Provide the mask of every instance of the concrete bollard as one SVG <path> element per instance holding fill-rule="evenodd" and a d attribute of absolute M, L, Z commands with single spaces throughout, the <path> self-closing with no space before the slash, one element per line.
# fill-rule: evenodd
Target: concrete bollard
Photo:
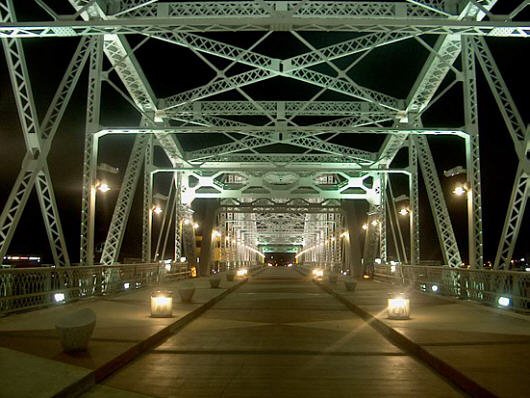
<path fill-rule="evenodd" d="M 227 281 L 233 281 L 235 277 L 235 272 L 232 270 L 226 272 L 226 277 Z"/>
<path fill-rule="evenodd" d="M 210 287 L 213 288 L 218 288 L 220 285 L 221 279 L 219 275 L 215 274 L 216 275 L 212 275 L 209 279 Z"/>
<path fill-rule="evenodd" d="M 357 281 L 353 278 L 346 278 L 344 281 L 345 287 L 347 291 L 354 291 L 357 285 Z"/>
<path fill-rule="evenodd" d="M 88 343 L 95 327 L 96 319 L 96 313 L 88 307 L 66 315 L 59 319 L 55 324 L 64 351 L 69 353 L 87 350 Z"/>
<path fill-rule="evenodd" d="M 178 291 L 182 302 L 191 302 L 191 300 L 193 296 L 195 291 L 195 287 L 193 283 L 191 282 L 181 282 L 183 283 L 179 284 Z"/>

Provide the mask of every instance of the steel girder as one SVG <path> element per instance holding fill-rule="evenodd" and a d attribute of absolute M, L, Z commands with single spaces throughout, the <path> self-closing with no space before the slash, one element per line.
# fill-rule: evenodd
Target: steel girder
<path fill-rule="evenodd" d="M 137 135 L 131 153 L 126 171 L 124 176 L 111 222 L 103 249 L 101 260 L 101 264 L 112 264 L 117 262 L 118 257 L 132 204 L 136 187 L 144 161 L 145 155 L 150 139 L 150 135 Z"/>
<path fill-rule="evenodd" d="M 17 39 L 2 39 L 10 74 L 27 150 L 21 169 L 0 217 L 0 260 L 5 255 L 33 187 L 36 186 L 38 196 L 51 249 L 55 264 L 62 266 L 70 264 L 48 167 L 46 159 L 51 147 L 52 142 L 61 120 L 86 61 L 90 48 L 90 39 L 81 40 L 71 60 L 59 85 L 43 120 L 40 126 L 36 111 L 28 72 L 21 42 Z M 0 4 L 0 10 L 4 12 L 1 17 L 3 21 L 16 21 L 12 1 L 8 0 Z"/>
<path fill-rule="evenodd" d="M 513 142 L 515 151 L 519 161 L 515 179 L 507 213 L 495 260 L 494 267 L 508 270 L 525 212 L 526 205 L 530 194 L 530 162 L 528 155 L 530 148 L 530 128 L 526 127 L 514 101 L 489 49 L 484 39 L 473 40 L 475 53 L 483 70 L 484 74 L 492 92 Z"/>
<path fill-rule="evenodd" d="M 304 116 L 341 116 L 354 114 L 378 117 L 394 117 L 395 113 L 389 110 L 383 109 L 375 104 L 359 101 L 256 101 L 256 104 L 246 101 L 195 101 L 195 102 L 167 110 L 161 110 L 156 113 L 160 118 L 187 117 L 195 117 L 199 119 L 204 116 L 238 116 L 263 115 L 263 110 L 271 114 L 276 114 L 283 117 L 295 115 Z"/>
<path fill-rule="evenodd" d="M 80 254 L 80 263 L 86 265 L 93 265 L 94 261 L 94 240 L 95 218 L 96 184 L 96 176 L 99 134 L 93 132 L 99 126 L 100 116 L 101 88 L 102 58 L 102 38 L 92 37 L 93 44 L 90 56 L 87 99 L 85 129 L 85 138 L 83 162 L 83 179 L 81 213 Z"/>
<path fill-rule="evenodd" d="M 436 228 L 441 245 L 444 263 L 452 267 L 459 267 L 462 263 L 460 254 L 449 215 L 449 214 L 441 188 L 438 175 L 427 140 L 425 136 L 415 137 L 415 144 L 422 172 L 433 214 Z"/>
<path fill-rule="evenodd" d="M 141 34 L 147 35 L 163 33 L 184 32 L 231 32 L 254 31 L 307 31 L 381 33 L 397 32 L 414 35 L 428 34 L 447 35 L 451 34 L 497 37 L 528 37 L 530 33 L 530 23 L 497 20 L 491 21 L 473 21 L 442 18 L 420 18 L 416 19 L 398 18 L 376 18 L 368 16 L 358 17 L 349 15 L 333 18 L 323 15 L 308 18 L 276 16 L 248 18 L 220 16 L 213 17 L 161 17 L 153 24 L 153 18 L 119 18 L 115 20 L 92 20 L 88 21 L 66 20 L 10 23 L 0 25 L 0 37 L 34 38 L 108 35 Z M 329 8 L 337 8 L 335 1 Z"/>
<path fill-rule="evenodd" d="M 325 172 L 309 173 L 283 172 L 255 173 L 240 171 L 231 175 L 237 176 L 237 181 L 230 183 L 224 182 L 230 174 L 222 170 L 212 173 L 206 173 L 199 171 L 182 171 L 183 178 L 182 187 L 183 203 L 189 204 L 196 198 L 312 198 L 339 199 L 370 199 L 378 194 L 379 185 L 375 174 L 371 173 L 353 177 L 342 171 L 331 173 Z M 335 176 L 334 183 L 322 182 L 320 176 Z M 368 183 L 367 179 L 374 180 L 374 184 Z"/>
<path fill-rule="evenodd" d="M 152 240 L 152 227 L 153 205 L 153 175 L 152 171 L 153 167 L 154 158 L 153 143 L 153 136 L 149 135 L 145 150 L 143 176 L 143 203 L 142 226 L 142 260 L 146 263 L 150 263 L 152 256 L 151 244 Z"/>
<path fill-rule="evenodd" d="M 468 232 L 469 264 L 473 267 L 477 268 L 482 267 L 483 261 L 482 207 L 482 196 L 480 166 L 479 136 L 478 121 L 478 113 L 476 83 L 475 59 L 472 42 L 470 38 L 462 37 L 462 58 L 464 101 L 464 112 L 466 129 L 470 134 L 466 139 L 466 163 L 468 190 L 467 200 L 468 212 Z"/>

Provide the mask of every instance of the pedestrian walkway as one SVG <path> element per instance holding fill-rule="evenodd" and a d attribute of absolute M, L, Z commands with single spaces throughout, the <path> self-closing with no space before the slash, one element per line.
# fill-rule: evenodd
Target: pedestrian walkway
<path fill-rule="evenodd" d="M 391 343 L 336 299 L 317 286 L 308 278 L 289 268 L 266 269 L 154 349 L 146 353 L 104 381 L 103 385 L 84 395 L 84 398 L 107 397 L 130 393 L 159 397 L 360 397 L 455 397 L 463 394 L 431 369 Z"/>
<path fill-rule="evenodd" d="M 530 393 L 529 365 L 530 361 L 530 316 L 517 314 L 504 310 L 418 292 L 404 292 L 410 297 L 411 309 L 411 320 L 388 320 L 385 314 L 386 300 L 404 289 L 376 281 L 361 281 L 355 292 L 347 292 L 342 283 L 332 284 L 324 280 L 321 284 L 339 297 L 352 305 L 352 309 L 368 320 L 382 332 L 392 336 L 403 347 L 419 356 L 474 396 L 522 397 L 528 397 Z"/>
<path fill-rule="evenodd" d="M 84 300 L 71 304 L 54 306 L 46 309 L 11 315 L 0 319 L 0 398 L 33 398 L 59 396 L 73 396 L 88 389 L 115 369 L 122 367 L 126 362 L 151 347 L 180 326 L 199 314 L 239 284 L 241 281 L 228 282 L 224 277 L 219 289 L 211 289 L 207 278 L 198 278 L 191 281 L 197 289 L 191 303 L 181 303 L 179 298 L 174 299 L 174 318 L 150 318 L 149 299 L 151 292 L 159 288 L 148 288 L 126 292 L 116 295 Z M 96 326 L 87 352 L 74 354 L 63 353 L 54 325 L 56 320 L 66 314 L 82 308 L 89 308 L 96 312 Z M 161 287 L 174 291 L 177 297 L 178 286 L 182 281 L 166 280 Z M 103 393 L 108 393 L 112 389 L 98 388 Z M 128 393 L 127 397 L 134 397 Z"/>

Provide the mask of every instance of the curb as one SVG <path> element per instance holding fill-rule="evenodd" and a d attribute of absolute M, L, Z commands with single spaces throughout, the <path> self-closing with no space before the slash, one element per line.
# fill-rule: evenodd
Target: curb
<path fill-rule="evenodd" d="M 71 384 L 53 396 L 55 398 L 66 398 L 75 397 L 87 391 L 95 385 L 140 355 L 153 347 L 179 329 L 185 326 L 239 287 L 246 283 L 248 279 L 245 279 L 227 289 L 222 293 L 190 312 L 146 339 L 136 344 L 121 354 L 91 372 L 83 378 Z"/>
<path fill-rule="evenodd" d="M 350 310 L 358 315 L 364 320 L 373 328 L 394 344 L 426 364 L 453 384 L 466 393 L 473 397 L 490 398 L 498 398 L 498 396 L 486 389 L 446 362 L 431 354 L 420 345 L 414 342 L 379 319 L 351 302 L 327 286 L 313 279 L 314 283 L 346 306 Z"/>

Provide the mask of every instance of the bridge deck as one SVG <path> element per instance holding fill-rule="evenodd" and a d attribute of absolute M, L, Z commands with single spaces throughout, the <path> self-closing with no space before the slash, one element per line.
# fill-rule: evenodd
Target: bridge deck
<path fill-rule="evenodd" d="M 392 344 L 337 300 L 292 269 L 267 269 L 160 345 L 112 376 L 105 382 L 106 386 L 158 397 L 287 397 L 296 396 L 313 397 L 390 396 L 445 397 L 460 396 L 460 393 L 429 368 Z"/>
<path fill-rule="evenodd" d="M 175 334 L 175 326 L 219 299 L 226 289 L 209 289 L 207 280 L 202 278 L 194 280 L 198 290 L 193 304 L 176 304 L 176 317 L 170 320 L 148 318 L 148 290 L 135 291 L 117 296 L 9 316 L 0 320 L 0 397 L 47 397 L 60 392 L 74 392 L 87 387 L 109 375 L 113 368 L 122 368 L 84 394 L 84 398 L 154 396 L 235 397 L 284 396 L 300 395 L 311 396 L 457 396 L 463 393 L 448 381 L 457 382 L 469 391 L 483 391 L 482 396 L 524 397 L 530 388 L 527 368 L 530 358 L 530 323 L 526 317 L 476 305 L 415 293 L 411 297 L 412 319 L 405 321 L 388 321 L 384 315 L 385 298 L 394 292 L 393 286 L 375 281 L 361 281 L 354 293 L 346 292 L 341 284 L 324 286 L 327 292 L 293 270 L 275 268 L 256 275 Z M 63 354 L 53 328 L 53 320 L 65 313 L 80 307 L 92 307 L 97 313 L 97 327 L 88 352 L 74 356 Z M 398 346 L 391 344 L 382 334 L 398 335 Z M 363 320 L 375 316 L 377 331 Z M 348 308 L 328 292 L 333 293 L 348 304 Z M 223 280 L 222 285 L 226 288 L 236 285 Z M 443 378 L 432 367 L 438 367 L 447 378 Z M 126 361 L 136 357 L 134 361 L 125 367 Z"/>

